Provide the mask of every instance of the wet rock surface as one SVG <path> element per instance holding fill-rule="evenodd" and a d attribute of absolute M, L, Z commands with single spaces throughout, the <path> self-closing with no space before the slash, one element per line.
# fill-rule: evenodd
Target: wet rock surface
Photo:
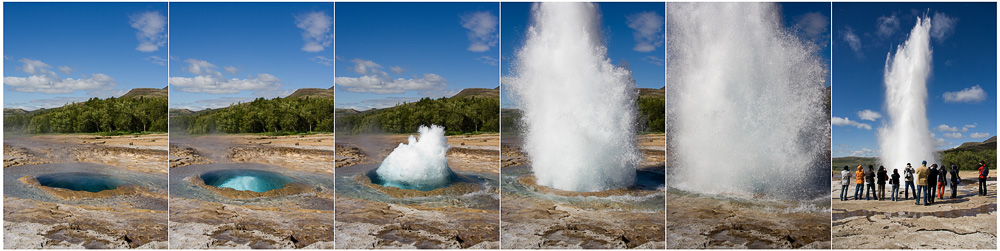
<path fill-rule="evenodd" d="M 314 209 L 328 207 L 315 205 L 322 202 L 332 202 L 332 191 L 321 190 L 299 183 L 288 183 L 283 188 L 263 192 L 243 191 L 206 185 L 196 177 L 188 176 L 184 181 L 201 187 L 206 192 L 214 193 L 236 202 L 245 200 L 246 203 L 231 204 L 174 196 L 170 197 L 170 248 L 190 249 L 223 248 L 256 249 L 260 248 L 279 249 L 305 248 L 310 249 L 332 249 L 334 245 L 333 235 L 334 215 L 332 210 Z M 181 151 L 171 153 L 170 167 L 177 170 L 211 164 L 258 163 L 298 173 L 311 173 L 329 175 L 333 173 L 333 134 L 328 134 L 274 137 L 266 136 L 244 135 L 206 136 L 194 138 L 178 138 L 170 147 Z M 259 198 L 280 198 L 261 202 Z M 266 201 L 281 201 L 285 203 L 271 203 Z M 193 169 L 185 172 L 200 173 Z"/>
<path fill-rule="evenodd" d="M 945 197 L 928 206 L 914 205 L 913 194 L 909 194 L 909 199 L 894 202 L 887 200 L 853 200 L 854 185 L 849 186 L 849 201 L 839 201 L 840 186 L 839 178 L 832 188 L 834 198 L 833 205 L 833 247 L 839 249 L 996 249 L 996 190 L 995 171 L 991 171 L 991 177 L 988 182 L 988 196 L 977 196 L 978 185 L 971 179 L 965 179 L 959 187 L 958 196 L 952 200 L 950 187 L 946 188 Z M 974 177 L 977 173 L 962 171 L 960 177 Z M 905 197 L 901 190 L 899 198 Z"/>
<path fill-rule="evenodd" d="M 791 248 L 812 249 L 829 249 L 831 245 L 830 234 L 830 212 L 821 205 L 829 206 L 828 201 L 818 203 L 820 207 L 806 206 L 805 202 L 769 201 L 762 199 L 738 199 L 691 194 L 671 189 L 667 193 L 667 247 L 673 249 L 728 248 L 734 249 L 741 248 L 787 249 Z"/>
<path fill-rule="evenodd" d="M 31 248 L 148 248 L 167 249 L 167 211 L 141 208 L 167 208 L 156 203 L 165 199 L 166 194 L 136 186 L 121 186 L 117 189 L 103 191 L 95 193 L 40 186 L 33 175 L 18 175 L 21 182 L 30 186 L 23 189 L 38 189 L 62 201 L 58 203 L 4 195 L 4 248 L 26 249 Z M 70 135 L 15 136 L 5 137 L 4 144 L 5 155 L 3 167 L 16 167 L 18 174 L 30 172 L 36 168 L 48 170 L 55 164 L 70 167 L 77 163 L 90 163 L 107 165 L 103 168 L 128 170 L 154 176 L 159 175 L 166 176 L 166 134 L 112 136 Z M 93 203 L 73 203 L 79 200 L 92 199 L 119 201 L 98 206 Z M 116 200 L 120 196 L 128 199 Z M 148 204 L 138 205 L 131 202 Z"/>
<path fill-rule="evenodd" d="M 562 248 L 579 249 L 583 248 L 614 249 L 628 248 L 647 249 L 662 249 L 666 247 L 664 218 L 665 214 L 662 207 L 658 210 L 649 210 L 636 205 L 632 206 L 602 202 L 587 203 L 583 202 L 571 203 L 513 194 L 505 189 L 501 206 L 503 237 L 501 248 L 508 249 L 545 249 Z M 662 195 L 662 190 L 647 190 L 625 189 L 587 193 L 563 191 L 536 185 L 532 176 L 524 175 L 515 178 L 536 192 L 558 196 L 566 196 L 574 198 L 631 196 L 648 196 L 654 193 Z M 657 170 L 662 174 L 664 155 L 664 134 L 640 134 L 637 140 L 643 153 L 643 158 L 639 165 L 644 169 Z M 516 137 L 505 141 L 501 151 L 501 164 L 506 172 L 531 163 L 522 150 Z"/>

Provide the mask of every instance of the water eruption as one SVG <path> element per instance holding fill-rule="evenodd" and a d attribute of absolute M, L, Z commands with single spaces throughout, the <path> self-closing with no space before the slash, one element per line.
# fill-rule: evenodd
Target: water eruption
<path fill-rule="evenodd" d="M 240 191 L 251 191 L 259 193 L 263 193 L 272 190 L 284 188 L 286 184 L 294 182 L 291 178 L 274 172 L 248 169 L 225 169 L 205 173 L 200 175 L 201 180 L 207 185 L 222 188 L 229 188 Z"/>
<path fill-rule="evenodd" d="M 828 71 L 819 54 L 819 46 L 798 37 L 784 26 L 779 5 L 772 3 L 672 3 L 667 9 L 667 81 L 668 132 L 673 156 L 668 184 L 679 189 L 701 193 L 803 199 L 824 195 L 830 182 L 824 173 L 829 166 L 830 117 L 823 105 L 827 97 L 824 91 Z"/>
<path fill-rule="evenodd" d="M 447 153 L 449 148 L 444 133 L 444 127 L 433 125 L 429 127 L 423 126 L 418 127 L 419 139 L 410 134 L 408 144 L 400 143 L 383 161 L 372 176 L 372 182 L 385 186 L 426 191 L 447 186 L 452 181 L 454 174 L 447 164 Z"/>
<path fill-rule="evenodd" d="M 885 94 L 885 104 L 889 117 L 888 124 L 879 129 L 879 140 L 881 151 L 880 159 L 884 165 L 890 169 L 903 169 L 906 163 L 919 163 L 924 160 L 928 161 L 928 165 L 937 162 L 933 153 L 934 142 L 930 132 L 926 113 L 927 97 L 927 89 L 926 84 L 931 68 L 932 52 L 930 46 L 930 32 L 931 20 L 927 17 L 917 17 L 917 21 L 908 38 L 903 44 L 898 46 L 895 56 L 889 51 L 886 59 L 884 76 Z"/>
<path fill-rule="evenodd" d="M 539 185 L 567 191 L 590 192 L 627 188 L 635 183 L 637 166 L 641 157 L 635 141 L 637 111 L 635 105 L 637 94 L 631 72 L 626 68 L 613 65 L 608 57 L 597 5 L 593 3 L 546 3 L 535 3 L 531 8 L 532 23 L 526 32 L 526 40 L 518 52 L 513 74 L 506 85 L 517 97 L 522 114 L 523 147 L 531 162 L 531 169 Z"/>

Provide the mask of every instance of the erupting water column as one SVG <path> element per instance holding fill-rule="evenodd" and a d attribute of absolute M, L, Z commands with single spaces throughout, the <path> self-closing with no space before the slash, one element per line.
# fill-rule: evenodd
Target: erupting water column
<path fill-rule="evenodd" d="M 629 70 L 613 65 L 607 56 L 607 49 L 603 43 L 600 18 L 595 3 L 545 3 L 532 5 L 532 24 L 526 32 L 526 40 L 517 55 L 514 75 L 505 83 L 518 98 L 522 116 L 524 149 L 531 161 L 532 170 L 538 184 L 562 190 L 588 192 L 630 187 L 635 183 L 637 165 L 640 159 L 635 140 L 636 96 L 634 81 Z"/>
<path fill-rule="evenodd" d="M 785 28 L 779 6 L 772 3 L 668 3 L 667 8 L 667 112 L 671 157 L 668 161 L 668 185 L 688 191 L 713 194 L 735 194 L 745 196 L 765 195 L 774 198 L 808 199 L 829 194 L 829 160 L 830 116 L 823 105 L 827 97 L 824 90 L 828 72 L 815 44 L 801 39 Z"/>
<path fill-rule="evenodd" d="M 377 175 L 384 181 L 383 185 L 407 189 L 429 190 L 446 186 L 450 183 L 453 173 L 447 163 L 447 152 L 449 148 L 447 144 L 447 139 L 444 135 L 444 127 L 432 125 L 430 127 L 422 126 L 418 127 L 419 140 L 410 134 L 407 144 L 400 143 L 383 161 L 376 171 Z"/>
<path fill-rule="evenodd" d="M 933 142 L 926 115 L 927 91 L 926 82 L 930 72 L 932 54 L 929 34 L 931 22 L 929 17 L 918 18 L 915 26 L 912 30 L 908 39 L 904 44 L 898 46 L 896 54 L 888 53 L 885 66 L 884 82 L 886 89 L 885 104 L 889 117 L 889 123 L 883 127 L 879 129 L 879 139 L 881 150 L 881 162 L 889 169 L 904 169 L 906 163 L 912 163 L 914 167 L 919 166 L 922 160 L 928 161 L 928 165 L 937 162 L 933 153 Z"/>

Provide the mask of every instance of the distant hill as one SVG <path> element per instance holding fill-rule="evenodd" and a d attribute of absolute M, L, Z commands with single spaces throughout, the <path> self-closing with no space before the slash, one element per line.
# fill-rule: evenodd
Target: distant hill
<path fill-rule="evenodd" d="M 881 165 L 877 158 L 873 157 L 839 157 L 832 159 L 832 165 L 835 170 L 842 170 L 842 167 L 846 165 L 850 167 L 850 170 L 854 171 L 857 165 Z"/>
<path fill-rule="evenodd" d="M 994 136 L 982 142 L 966 142 L 955 148 L 946 150 L 943 152 L 967 151 L 974 151 L 993 150 L 997 150 L 997 136 Z"/>
<path fill-rule="evenodd" d="M 488 97 L 499 98 L 500 94 L 499 86 L 493 89 L 481 88 L 470 88 L 464 89 L 457 94 L 451 97 L 453 98 L 466 97 Z"/>
<path fill-rule="evenodd" d="M 26 114 L 30 112 L 23 109 L 17 108 L 5 108 L 4 111 L 4 116 L 17 115 Z"/>
<path fill-rule="evenodd" d="M 304 97 L 317 98 L 325 98 L 334 99 L 335 93 L 334 89 L 310 88 L 302 88 L 297 90 L 291 94 L 286 97 L 289 98 L 300 98 Z"/>
<path fill-rule="evenodd" d="M 119 98 L 130 98 L 149 97 L 164 98 L 168 98 L 168 91 L 166 87 L 161 89 L 153 88 L 136 88 L 131 90 L 125 94 Z"/>
<path fill-rule="evenodd" d="M 665 87 L 660 89 L 644 88 L 636 88 L 639 92 L 639 97 L 657 97 L 664 98 L 665 96 Z"/>

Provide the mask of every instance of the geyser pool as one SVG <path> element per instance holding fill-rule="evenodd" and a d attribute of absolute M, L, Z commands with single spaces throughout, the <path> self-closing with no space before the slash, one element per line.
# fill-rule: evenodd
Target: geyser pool
<path fill-rule="evenodd" d="M 930 32 L 931 21 L 929 17 L 918 18 L 915 26 L 912 30 L 907 41 L 898 47 L 895 55 L 888 53 L 886 60 L 884 73 L 885 97 L 885 106 L 888 113 L 888 124 L 879 129 L 879 141 L 881 149 L 881 160 L 888 169 L 903 169 L 906 163 L 914 163 L 914 167 L 924 160 L 933 163 L 939 163 L 935 159 L 933 148 L 934 142 L 931 136 L 926 115 L 927 95 L 926 81 L 930 73 L 932 53 L 930 46 Z"/>
<path fill-rule="evenodd" d="M 522 114 L 524 149 L 532 163 L 531 167 L 539 185 L 569 191 L 590 192 L 631 187 L 635 183 L 636 167 L 641 157 L 636 145 L 635 136 L 637 111 L 635 105 L 636 95 L 635 86 L 630 70 L 611 64 L 602 34 L 602 26 L 597 5 L 593 3 L 546 3 L 537 3 L 532 6 L 532 23 L 526 32 L 526 41 L 517 53 L 513 75 L 506 84 L 517 97 Z"/>
<path fill-rule="evenodd" d="M 229 188 L 241 191 L 251 191 L 261 193 L 285 187 L 286 184 L 294 182 L 291 178 L 278 173 L 266 171 L 249 169 L 226 169 L 222 170 L 212 171 L 201 174 L 200 177 L 206 185 L 222 188 Z"/>
<path fill-rule="evenodd" d="M 97 192 L 116 189 L 120 185 L 127 184 L 122 180 L 108 175 L 84 172 L 64 172 L 62 173 L 53 173 L 41 175 L 35 177 L 39 184 L 43 186 L 66 189 L 76 191 Z"/>
<path fill-rule="evenodd" d="M 419 139 L 410 134 L 407 144 L 401 143 L 387 156 L 376 170 L 369 175 L 373 183 L 385 186 L 426 191 L 447 186 L 456 177 L 448 165 L 446 155 L 449 148 L 444 133 L 444 128 L 436 125 L 422 126 L 418 127 Z"/>
<path fill-rule="evenodd" d="M 817 45 L 799 38 L 784 27 L 780 6 L 774 3 L 669 3 L 666 9 L 667 49 L 666 71 L 669 145 L 674 157 L 668 176 L 670 186 L 697 193 L 768 197 L 791 199 L 809 199 L 818 196 L 829 196 L 829 162 L 830 116 L 824 105 L 827 98 L 824 90 L 828 72 Z"/>

